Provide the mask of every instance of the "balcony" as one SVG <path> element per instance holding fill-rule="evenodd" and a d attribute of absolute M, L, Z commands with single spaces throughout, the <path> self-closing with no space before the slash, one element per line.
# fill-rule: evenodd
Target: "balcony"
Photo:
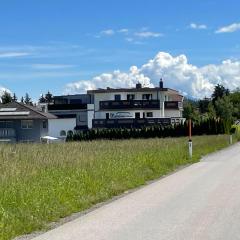
<path fill-rule="evenodd" d="M 140 128 L 146 126 L 151 126 L 160 125 L 164 126 L 172 124 L 171 123 L 171 118 L 154 118 L 134 119 L 130 118 L 128 119 L 93 119 L 93 128 Z"/>
<path fill-rule="evenodd" d="M 183 106 L 182 102 L 174 101 L 166 101 L 164 102 L 165 108 L 166 109 L 173 109 L 177 110 L 182 108 Z"/>
<path fill-rule="evenodd" d="M 78 110 L 87 109 L 87 104 L 55 104 L 51 105 L 48 105 L 48 109 L 49 111 L 60 110 Z"/>
<path fill-rule="evenodd" d="M 111 110 L 118 109 L 116 110 L 123 109 L 159 109 L 160 107 L 160 101 L 158 100 L 121 100 L 119 101 L 100 101 L 100 110 Z"/>
<path fill-rule="evenodd" d="M 112 110 L 131 109 L 160 109 L 160 101 L 158 100 L 122 100 L 118 101 L 100 101 L 100 110 Z M 182 102 L 174 101 L 164 101 L 165 109 L 180 109 L 182 106 Z"/>

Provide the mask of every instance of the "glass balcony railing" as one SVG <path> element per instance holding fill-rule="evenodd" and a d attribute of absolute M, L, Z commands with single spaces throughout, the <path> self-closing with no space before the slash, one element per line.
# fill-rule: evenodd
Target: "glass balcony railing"
<path fill-rule="evenodd" d="M 118 101 L 100 101 L 99 108 L 100 106 L 100 110 L 111 110 L 118 109 L 116 110 L 123 109 L 160 109 L 160 101 L 158 100 L 122 100 Z M 182 107 L 182 102 L 174 101 L 164 101 L 165 109 L 178 109 Z"/>

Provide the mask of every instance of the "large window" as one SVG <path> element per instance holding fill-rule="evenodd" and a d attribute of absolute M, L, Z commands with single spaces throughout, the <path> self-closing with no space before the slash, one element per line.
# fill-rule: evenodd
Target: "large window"
<path fill-rule="evenodd" d="M 33 127 L 33 120 L 22 120 L 21 123 L 21 128 L 24 129 L 32 129 Z"/>
<path fill-rule="evenodd" d="M 115 101 L 120 101 L 121 99 L 121 95 L 120 94 L 116 94 L 114 97 Z"/>
<path fill-rule="evenodd" d="M 135 95 L 133 94 L 127 94 L 127 100 L 129 101 L 130 100 L 134 100 L 135 99 Z"/>
<path fill-rule="evenodd" d="M 143 100 L 152 100 L 152 94 L 143 94 L 142 97 Z"/>
<path fill-rule="evenodd" d="M 151 118 L 152 116 L 153 118 L 153 112 L 147 112 L 147 117 Z"/>

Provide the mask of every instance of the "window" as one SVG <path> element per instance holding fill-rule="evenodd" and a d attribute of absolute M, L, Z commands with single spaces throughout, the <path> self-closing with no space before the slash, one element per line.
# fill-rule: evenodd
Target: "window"
<path fill-rule="evenodd" d="M 135 95 L 133 94 L 127 94 L 127 100 L 129 101 L 130 100 L 134 100 L 135 99 Z"/>
<path fill-rule="evenodd" d="M 147 112 L 147 117 L 153 117 L 153 112 Z"/>
<path fill-rule="evenodd" d="M 11 121 L 0 121 L 0 128 L 12 128 L 13 126 L 13 122 Z"/>
<path fill-rule="evenodd" d="M 32 129 L 33 127 L 33 120 L 22 120 L 21 123 L 21 128 L 24 129 Z"/>
<path fill-rule="evenodd" d="M 143 100 L 151 100 L 152 98 L 152 94 L 143 94 L 142 97 Z"/>
<path fill-rule="evenodd" d="M 115 101 L 120 101 L 121 99 L 121 95 L 120 94 L 116 94 L 114 97 Z"/>
<path fill-rule="evenodd" d="M 140 118 L 140 112 L 135 112 L 135 118 L 138 119 Z"/>
<path fill-rule="evenodd" d="M 81 122 L 87 122 L 87 114 L 85 113 L 80 113 L 78 116 L 78 121 Z"/>
<path fill-rule="evenodd" d="M 46 129 L 47 127 L 47 122 L 45 121 L 43 121 L 43 128 Z"/>
<path fill-rule="evenodd" d="M 109 119 L 110 118 L 110 114 L 108 113 L 106 113 L 106 119 Z"/>
<path fill-rule="evenodd" d="M 66 137 L 66 131 L 65 130 L 61 130 L 60 135 L 62 137 Z"/>

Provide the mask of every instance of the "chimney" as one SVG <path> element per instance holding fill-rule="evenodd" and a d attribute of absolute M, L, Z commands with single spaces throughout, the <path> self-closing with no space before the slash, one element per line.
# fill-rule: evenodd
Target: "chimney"
<path fill-rule="evenodd" d="M 161 77 L 159 84 L 160 89 L 163 89 L 163 81 Z"/>
<path fill-rule="evenodd" d="M 137 83 L 136 85 L 136 89 L 138 89 L 142 88 L 142 87 L 141 83 Z"/>

